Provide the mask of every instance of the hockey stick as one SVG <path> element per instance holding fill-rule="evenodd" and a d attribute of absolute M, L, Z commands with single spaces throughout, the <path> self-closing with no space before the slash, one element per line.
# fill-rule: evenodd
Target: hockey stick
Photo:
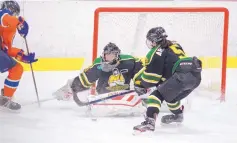
<path fill-rule="evenodd" d="M 26 106 L 35 104 L 39 102 L 41 103 L 51 101 L 57 99 L 53 97 L 54 98 L 41 99 L 43 100 L 29 102 L 21 104 L 23 105 L 21 106 Z"/>
<path fill-rule="evenodd" d="M 32 63 L 30 63 L 30 66 L 33 79 L 35 90 L 37 98 L 38 105 L 40 108 L 40 104 L 39 97 L 37 87 L 35 77 L 32 65 Z M 26 46 L 27 51 L 28 55 L 30 53 L 29 50 L 28 44 L 26 38 L 24 38 Z"/>
<path fill-rule="evenodd" d="M 77 105 L 81 107 L 82 106 L 86 106 L 100 102 L 110 99 L 116 97 L 120 96 L 134 92 L 136 91 L 133 90 L 129 90 L 129 91 L 116 94 L 102 98 L 92 101 L 87 102 L 83 102 L 78 98 L 77 94 L 73 92 L 73 99 L 76 103 Z"/>

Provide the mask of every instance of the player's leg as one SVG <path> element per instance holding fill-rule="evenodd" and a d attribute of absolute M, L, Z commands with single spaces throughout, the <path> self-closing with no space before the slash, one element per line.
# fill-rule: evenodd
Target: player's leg
<path fill-rule="evenodd" d="M 178 96 L 177 95 L 177 99 L 175 99 L 171 102 L 167 102 L 167 106 L 171 112 L 172 114 L 165 115 L 161 118 L 161 122 L 165 124 L 176 123 L 182 123 L 183 121 L 183 115 L 184 107 L 185 107 L 182 103 L 180 99 L 184 99 L 183 98 L 188 96 L 193 90 L 187 90 L 185 91 Z"/>
<path fill-rule="evenodd" d="M 21 108 L 20 104 L 16 103 L 12 101 L 11 100 L 18 86 L 23 72 L 23 68 L 21 64 L 16 62 L 13 58 L 10 57 L 5 53 L 1 51 L 0 52 L 0 69 L 1 73 L 8 71 L 9 72 L 8 76 L 5 80 L 4 83 L 4 87 L 1 92 L 2 94 L 0 97 L 0 106 L 2 106 L 8 108 L 12 110 L 17 110 Z"/>
<path fill-rule="evenodd" d="M 147 109 L 146 114 L 145 121 L 140 124 L 142 125 L 138 125 L 134 127 L 134 130 L 138 130 L 142 132 L 149 130 L 154 131 L 155 129 L 155 124 L 156 118 L 160 111 L 161 105 L 163 101 L 163 98 L 159 91 L 156 90 L 154 91 L 150 94 L 146 103 Z"/>
<path fill-rule="evenodd" d="M 167 103 L 167 105 L 172 114 L 166 115 L 162 117 L 161 122 L 166 124 L 175 123 L 181 123 L 183 120 L 183 113 L 184 107 L 181 103 L 181 100 L 188 96 L 200 83 L 200 73 L 195 73 L 189 72 L 187 73 L 175 73 L 173 77 L 161 86 L 162 88 L 159 87 L 158 90 L 162 93 L 164 98 Z M 169 91 L 163 90 L 170 87 L 172 87 L 173 88 Z M 163 87 L 166 86 L 166 88 Z"/>
<path fill-rule="evenodd" d="M 182 123 L 183 121 L 183 113 L 184 105 L 181 104 L 181 101 L 174 101 L 170 103 L 167 103 L 167 105 L 172 114 L 164 115 L 161 119 L 161 123 L 167 124 L 174 123 Z"/>
<path fill-rule="evenodd" d="M 172 113 L 171 115 L 166 115 L 161 118 L 162 123 L 181 122 L 183 121 L 183 112 L 184 106 L 180 104 L 182 103 L 180 101 L 184 98 L 188 96 L 200 83 L 201 79 L 200 78 L 200 72 L 198 73 L 193 73 L 189 72 L 184 74 L 182 73 L 176 73 L 170 78 L 158 86 L 156 91 L 153 92 L 148 98 L 148 106 L 146 114 L 147 116 L 146 120 L 139 125 L 134 127 L 134 130 L 138 130 L 142 132 L 149 130 L 154 131 L 155 129 L 155 125 L 156 117 L 159 113 L 161 105 L 164 99 L 168 104 L 169 102 L 168 106 Z"/>

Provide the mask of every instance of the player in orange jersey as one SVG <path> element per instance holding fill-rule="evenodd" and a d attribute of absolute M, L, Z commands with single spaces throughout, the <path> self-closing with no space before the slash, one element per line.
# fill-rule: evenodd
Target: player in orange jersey
<path fill-rule="evenodd" d="M 0 14 L 0 67 L 0 72 L 3 73 L 8 71 L 9 72 L 8 76 L 5 80 L 4 84 L 4 88 L 2 90 L 0 97 L 0 107 L 9 108 L 7 109 L 14 110 L 19 110 L 21 107 L 21 105 L 11 100 L 19 84 L 21 77 L 23 73 L 23 68 L 21 64 L 18 61 L 26 63 L 32 63 L 37 61 L 37 59 L 35 59 L 35 53 L 30 53 L 26 55 L 23 50 L 12 46 L 13 40 L 16 33 L 16 30 L 24 39 L 27 36 L 29 27 L 27 23 L 24 19 L 23 17 L 19 16 L 20 12 L 20 8 L 19 4 L 15 1 L 5 1 L 1 3 Z"/>

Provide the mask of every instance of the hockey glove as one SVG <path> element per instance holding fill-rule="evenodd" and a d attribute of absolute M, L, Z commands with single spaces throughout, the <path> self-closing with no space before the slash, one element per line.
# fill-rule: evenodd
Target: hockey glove
<path fill-rule="evenodd" d="M 17 56 L 15 58 L 19 61 L 26 63 L 30 64 L 29 63 L 37 62 L 38 60 L 39 59 L 35 59 L 35 53 L 29 53 L 29 55 L 24 54 L 24 51 L 22 50 L 19 52 L 18 52 Z"/>
<path fill-rule="evenodd" d="M 17 30 L 18 28 L 18 32 L 22 37 L 26 38 L 27 35 L 29 30 L 29 26 L 27 22 L 25 21 L 23 17 L 20 16 L 18 19 L 20 23 L 19 24 Z"/>
<path fill-rule="evenodd" d="M 143 88 L 144 87 L 136 86 L 135 84 L 134 88 L 135 92 L 139 95 L 137 96 L 143 95 L 147 93 L 147 89 Z"/>
<path fill-rule="evenodd" d="M 71 88 L 71 85 L 73 81 L 74 80 L 69 79 L 67 83 L 63 86 L 53 93 L 53 96 L 58 100 L 69 101 L 71 98 L 72 100 L 73 92 Z"/>

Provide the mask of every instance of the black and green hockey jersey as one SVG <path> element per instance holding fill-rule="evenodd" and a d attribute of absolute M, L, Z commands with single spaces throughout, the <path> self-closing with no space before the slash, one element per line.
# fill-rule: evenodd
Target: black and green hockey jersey
<path fill-rule="evenodd" d="M 105 72 L 101 70 L 101 66 L 102 58 L 100 57 L 94 60 L 93 64 L 84 70 L 79 76 L 79 78 L 81 82 L 84 87 L 89 88 L 93 83 L 97 82 L 96 85 L 96 90 L 98 94 L 106 93 L 114 91 L 122 90 L 126 90 L 130 89 L 130 84 L 131 80 L 138 71 L 142 69 L 143 66 L 141 60 L 132 56 L 128 55 L 120 55 L 119 58 L 119 65 L 111 71 L 109 72 Z"/>
<path fill-rule="evenodd" d="M 141 70 L 134 76 L 134 82 L 139 85 L 143 87 L 148 88 L 153 86 L 157 86 L 160 81 L 164 81 L 172 76 L 172 75 L 175 71 L 176 66 L 180 61 L 181 60 L 190 60 L 193 58 L 186 57 L 185 53 L 181 46 L 178 43 L 169 41 L 170 45 L 167 47 L 163 48 L 155 47 L 153 48 L 147 53 L 146 58 L 146 66 Z"/>

